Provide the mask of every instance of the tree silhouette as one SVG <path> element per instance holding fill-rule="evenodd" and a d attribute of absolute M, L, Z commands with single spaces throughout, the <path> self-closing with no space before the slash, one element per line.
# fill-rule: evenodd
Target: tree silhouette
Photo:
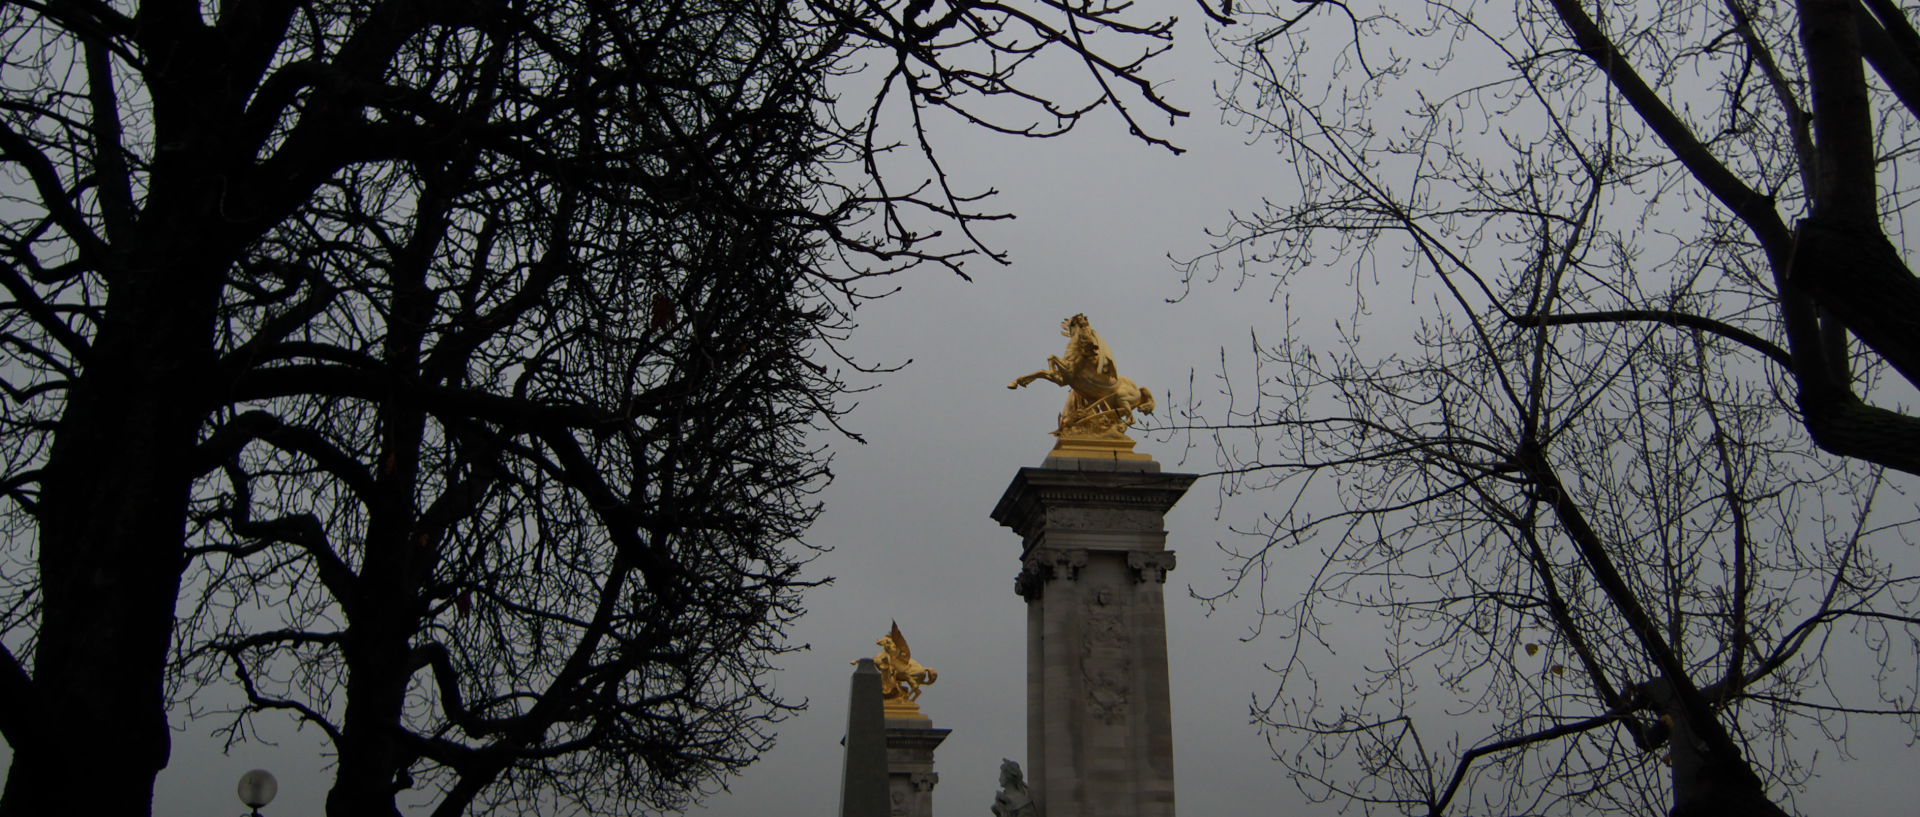
<path fill-rule="evenodd" d="M 1911 198 L 1899 170 L 1915 120 L 1902 89 L 1919 53 L 1909 19 L 1891 4 L 1707 2 L 1641 7 L 1546 0 L 1492 6 L 1430 2 L 1414 13 L 1382 5 L 1314 3 L 1241 12 L 1249 24 L 1221 47 L 1238 68 L 1227 106 L 1290 159 L 1303 193 L 1234 215 L 1212 252 L 1186 265 L 1189 281 L 1236 269 L 1241 286 L 1271 273 L 1275 295 L 1311 268 L 1346 265 L 1356 295 L 1333 349 L 1314 348 L 1290 312 L 1283 341 L 1260 347 L 1253 377 L 1230 373 L 1225 407 L 1202 407 L 1231 490 L 1281 491 L 1220 597 L 1253 592 L 1287 551 L 1321 550 L 1301 598 L 1261 603 L 1288 640 L 1278 693 L 1258 714 L 1272 727 L 1306 734 L 1309 747 L 1278 752 L 1310 792 L 1424 814 L 1535 811 L 1557 801 L 1639 813 L 1665 805 L 1675 814 L 1769 814 L 1809 776 L 1793 725 L 1812 721 L 1841 736 L 1849 714 L 1915 715 L 1914 689 L 1897 678 L 1914 665 L 1913 565 L 1900 561 L 1914 513 L 1899 497 L 1920 438 L 1898 403 L 1915 334 L 1894 325 L 1916 283 L 1896 242 Z M 1349 698 L 1319 688 L 1321 648 L 1356 636 L 1354 607 L 1384 621 L 1383 651 Z M 1828 678 L 1825 660 L 1880 667 L 1860 684 Z M 1376 297 L 1383 280 L 1416 293 L 1406 307 Z M 1411 326 L 1412 350 L 1381 341 L 1382 326 Z M 1444 712 L 1458 718 L 1445 740 L 1419 730 Z"/>
<path fill-rule="evenodd" d="M 983 250 L 968 227 L 996 215 L 941 170 L 926 118 L 953 115 L 1011 134 L 1058 134 L 1104 106 L 1153 143 L 1135 111 L 1177 115 L 1138 72 L 1169 36 L 1170 24 L 1101 4 L 719 0 L 408 0 L 108 3 L 71 0 L 0 8 L 0 164 L 6 169 L 0 227 L 7 541 L 0 646 L 0 731 L 15 752 L 0 813 L 47 814 L 83 785 L 100 814 L 145 814 L 168 751 L 167 709 L 210 683 L 238 683 L 248 698 L 240 718 L 283 712 L 321 729 L 338 759 L 330 814 L 393 814 L 396 791 L 431 786 L 445 814 L 482 806 L 545 812 L 561 799 L 591 811 L 676 808 L 758 754 L 786 706 L 765 684 L 804 586 L 802 534 L 829 470 L 809 431 L 838 422 L 846 386 L 832 351 L 871 280 L 927 263 L 953 270 Z M 1082 97 L 1059 97 L 1019 69 L 1059 53 L 1081 67 Z M 852 107 L 827 84 L 837 76 L 871 94 Z"/>

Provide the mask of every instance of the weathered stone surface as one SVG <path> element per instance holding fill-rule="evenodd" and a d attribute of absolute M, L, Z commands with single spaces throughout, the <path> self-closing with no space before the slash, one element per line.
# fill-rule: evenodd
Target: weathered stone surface
<path fill-rule="evenodd" d="M 1194 481 L 1195 475 L 1160 473 L 1158 463 L 1105 460 L 1052 459 L 1045 468 L 1022 468 L 993 511 L 993 518 L 1022 536 L 1021 570 L 1015 587 L 1028 603 L 1028 786 L 1044 817 L 1172 817 L 1174 813 L 1173 755 L 1163 592 L 1166 573 L 1174 568 L 1173 553 L 1165 549 L 1164 515 Z"/>

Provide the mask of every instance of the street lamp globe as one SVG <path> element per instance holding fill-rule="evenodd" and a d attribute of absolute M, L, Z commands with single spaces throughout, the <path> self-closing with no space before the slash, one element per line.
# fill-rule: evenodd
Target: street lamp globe
<path fill-rule="evenodd" d="M 253 811 L 253 815 L 259 815 L 259 809 L 272 801 L 277 794 L 277 781 L 271 773 L 263 769 L 256 769 L 245 773 L 240 778 L 237 789 L 239 799 Z"/>

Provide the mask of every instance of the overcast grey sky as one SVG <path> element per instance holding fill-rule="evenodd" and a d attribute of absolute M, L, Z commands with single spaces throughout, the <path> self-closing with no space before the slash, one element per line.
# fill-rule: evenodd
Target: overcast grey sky
<path fill-rule="evenodd" d="M 913 363 L 862 398 L 849 423 L 868 444 L 834 440 L 836 481 L 823 495 L 827 511 L 809 538 L 833 549 L 813 563 L 813 575 L 836 577 L 833 585 L 815 591 L 792 637 L 812 650 L 791 656 L 775 681 L 780 693 L 813 707 L 781 728 L 778 747 L 694 814 L 714 817 L 832 814 L 837 805 L 849 659 L 873 653 L 873 642 L 897 619 L 920 661 L 941 672 L 920 702 L 936 726 L 954 730 L 937 755 L 936 810 L 947 817 L 986 814 L 1001 757 L 1024 761 L 1024 602 L 1012 592 L 1019 541 L 987 516 L 1016 468 L 1041 464 L 1064 392 L 1044 383 L 1014 393 L 1005 384 L 1060 352 L 1059 320 L 1084 311 L 1112 346 L 1122 372 L 1156 391 L 1164 406 L 1186 396 L 1189 370 L 1199 369 L 1202 390 L 1222 347 L 1243 348 L 1252 326 L 1278 331 L 1279 313 L 1264 290 L 1237 292 L 1221 283 L 1169 304 L 1183 289 L 1164 256 L 1197 254 L 1229 208 L 1287 194 L 1290 175 L 1267 148 L 1246 145 L 1213 111 L 1211 53 L 1190 23 L 1178 54 L 1155 70 L 1168 96 L 1194 116 L 1165 132 L 1191 153 L 1177 158 L 1128 138 L 1110 117 L 1090 122 L 1068 137 L 1044 142 L 976 133 L 945 141 L 945 160 L 963 184 L 1003 190 L 999 205 L 1020 218 L 983 230 L 994 247 L 1011 252 L 1011 267 L 971 264 L 972 284 L 929 269 L 902 280 L 903 292 L 862 308 L 852 350 L 867 364 Z M 1273 643 L 1241 644 L 1254 612 L 1231 608 L 1209 619 L 1186 587 L 1215 588 L 1227 561 L 1213 547 L 1225 535 L 1212 481 L 1202 480 L 1171 514 L 1169 544 L 1181 557 L 1167 584 L 1179 809 L 1183 815 L 1331 814 L 1330 806 L 1307 807 L 1248 721 L 1248 702 L 1272 691 L 1261 663 Z M 283 781 L 280 797 L 265 813 L 278 817 L 321 815 L 328 775 L 311 735 L 274 733 L 223 756 L 202 723 L 182 723 L 172 767 L 161 777 L 154 812 L 163 816 L 239 814 L 233 783 L 247 768 L 268 767 Z M 1920 786 L 1911 773 L 1913 750 L 1896 735 L 1854 749 L 1865 761 L 1826 764 L 1815 796 L 1800 805 L 1846 802 L 1845 814 L 1910 814 Z M 1317 320 L 1351 305 L 1340 274 L 1288 291 L 1295 312 Z M 1146 440 L 1139 447 L 1172 471 L 1205 471 L 1212 459 L 1185 464 L 1182 442 Z M 1226 506 L 1225 520 L 1257 512 L 1257 498 Z M 1289 576 L 1278 575 L 1273 592 L 1286 592 Z"/>

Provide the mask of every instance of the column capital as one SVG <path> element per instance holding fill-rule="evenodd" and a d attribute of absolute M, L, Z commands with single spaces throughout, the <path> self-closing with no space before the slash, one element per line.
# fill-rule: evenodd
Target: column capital
<path fill-rule="evenodd" d="M 1127 553 L 1127 565 L 1134 571 L 1134 579 L 1137 584 L 1151 581 L 1164 584 L 1168 573 L 1176 567 L 1176 554 L 1172 551 L 1131 551 Z"/>

